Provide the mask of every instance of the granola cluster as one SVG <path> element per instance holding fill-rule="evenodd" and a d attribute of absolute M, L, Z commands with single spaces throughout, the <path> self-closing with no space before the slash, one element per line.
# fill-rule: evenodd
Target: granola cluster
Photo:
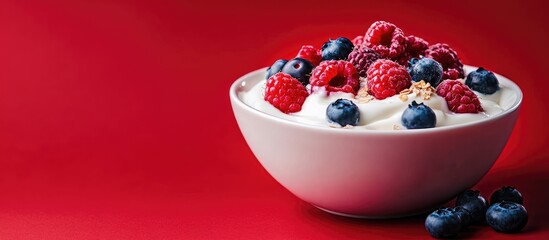
<path fill-rule="evenodd" d="M 405 102 L 406 101 L 408 100 L 408 95 L 413 94 L 417 96 L 422 96 L 424 100 L 429 100 L 435 92 L 436 91 L 434 87 L 432 87 L 430 83 L 426 83 L 426 82 L 422 80 L 418 82 L 413 82 L 413 83 L 410 87 L 410 88 L 404 90 L 399 93 L 399 99 Z"/>
<path fill-rule="evenodd" d="M 374 96 L 370 95 L 368 92 L 368 87 L 366 86 L 364 86 L 360 88 L 355 97 L 355 99 L 357 99 L 359 103 L 366 103 L 374 99 Z"/>

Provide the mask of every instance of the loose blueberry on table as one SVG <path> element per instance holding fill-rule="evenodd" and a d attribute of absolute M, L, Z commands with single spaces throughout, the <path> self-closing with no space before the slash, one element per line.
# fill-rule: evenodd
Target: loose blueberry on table
<path fill-rule="evenodd" d="M 456 215 L 460 218 L 461 222 L 461 228 L 462 230 L 467 228 L 468 227 L 472 224 L 472 217 L 471 212 L 462 206 L 458 206 L 453 208 L 452 209 Z"/>
<path fill-rule="evenodd" d="M 461 206 L 466 209 L 470 212 L 472 217 L 473 223 L 479 223 L 483 222 L 485 213 L 488 206 L 485 198 L 481 196 L 479 191 L 475 190 L 467 190 L 458 195 L 456 202 L 456 206 Z"/>
<path fill-rule="evenodd" d="M 498 232 L 511 233 L 517 232 L 524 228 L 527 223 L 528 219 L 528 214 L 525 208 L 520 204 L 512 202 L 503 201 L 494 204 L 489 207 L 486 213 L 486 221 L 488 225 Z"/>
<path fill-rule="evenodd" d="M 425 222 L 426 229 L 433 237 L 440 238 L 449 238 L 457 235 L 455 223 L 457 218 L 459 221 L 459 227 L 458 231 L 465 229 L 474 222 L 478 223 L 484 221 L 497 232 L 508 233 L 515 233 L 521 231 L 526 225 L 528 221 L 528 214 L 524 206 L 517 201 L 522 202 L 522 196 L 519 191 L 512 187 L 505 186 L 491 194 L 494 200 L 491 200 L 491 205 L 486 209 L 486 202 L 479 192 L 474 190 L 467 190 L 458 195 L 456 202 L 457 207 L 439 209 L 428 216 Z M 513 200 L 518 202 L 505 201 L 505 198 Z"/>
<path fill-rule="evenodd" d="M 514 202 L 519 204 L 523 204 L 523 199 L 522 195 L 518 190 L 513 187 L 509 186 L 505 186 L 492 193 L 492 194 L 490 198 L 490 204 L 493 204 L 504 201 Z"/>
<path fill-rule="evenodd" d="M 436 238 L 449 238 L 453 237 L 457 235 L 461 229 L 461 220 L 459 216 L 452 209 L 448 208 L 443 208 L 437 210 L 433 212 L 426 218 L 425 222 L 425 226 L 426 230 L 430 233 L 430 235 Z"/>

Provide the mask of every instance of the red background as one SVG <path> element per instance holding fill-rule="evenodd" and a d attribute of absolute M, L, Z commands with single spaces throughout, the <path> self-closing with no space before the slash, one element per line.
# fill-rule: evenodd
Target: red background
<path fill-rule="evenodd" d="M 454 3 L 394 1 L 390 3 L 358 1 L 270 1 L 263 3 L 249 3 L 245 1 L 1 1 L 0 7 L 0 239 L 347 239 L 364 239 L 368 236 L 426 239 L 428 235 L 423 227 L 424 216 L 392 220 L 360 220 L 337 217 L 320 211 L 296 198 L 273 180 L 254 158 L 238 129 L 229 104 L 228 89 L 232 82 L 245 73 L 269 65 L 279 57 L 291 58 L 302 44 L 320 45 L 329 38 L 344 36 L 350 38 L 363 33 L 374 20 L 388 20 L 400 26 L 406 34 L 419 35 L 432 43 L 444 41 L 457 50 L 464 63 L 483 66 L 515 80 L 525 95 L 520 117 L 507 147 L 488 175 L 476 187 L 486 195 L 503 185 L 514 185 L 523 192 L 531 220 L 522 234 L 510 235 L 499 234 L 486 227 L 473 227 L 460 237 L 528 238 L 532 239 L 549 238 L 547 215 L 549 175 L 547 92 L 548 83 L 546 71 L 549 39 L 547 7 L 533 1 L 461 1 Z"/>

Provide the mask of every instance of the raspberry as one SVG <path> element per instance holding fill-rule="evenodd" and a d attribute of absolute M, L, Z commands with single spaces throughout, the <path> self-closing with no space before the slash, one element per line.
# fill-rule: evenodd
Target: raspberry
<path fill-rule="evenodd" d="M 338 91 L 351 93 L 355 94 L 358 89 L 359 85 L 359 77 L 357 71 L 352 63 L 346 61 L 340 60 L 328 60 L 320 63 L 312 72 L 310 79 L 310 84 L 313 86 L 326 86 L 327 91 L 332 92 Z"/>
<path fill-rule="evenodd" d="M 452 112 L 461 113 L 477 113 L 483 111 L 480 102 L 474 92 L 465 85 L 458 80 L 445 80 L 437 86 L 436 92 L 439 96 L 444 97 L 446 101 L 448 106 Z"/>
<path fill-rule="evenodd" d="M 411 54 L 407 52 L 403 52 L 399 57 L 394 60 L 396 62 L 402 66 L 407 67 L 409 67 L 409 61 L 413 58 Z"/>
<path fill-rule="evenodd" d="M 425 51 L 425 57 L 431 58 L 438 62 L 442 65 L 443 69 L 443 79 L 453 79 L 464 78 L 464 74 L 463 65 L 459 59 L 456 52 L 452 49 L 446 44 L 440 43 L 432 45 Z"/>
<path fill-rule="evenodd" d="M 358 36 L 356 36 L 352 41 L 352 42 L 355 47 L 358 46 L 362 45 L 364 42 L 364 36 L 362 35 Z"/>
<path fill-rule="evenodd" d="M 308 95 L 306 88 L 296 79 L 285 73 L 280 72 L 272 76 L 267 80 L 264 99 L 270 103 L 275 107 L 281 111 L 285 113 L 289 113 L 296 112 L 300 111 L 303 103 Z"/>
<path fill-rule="evenodd" d="M 316 66 L 322 61 L 322 57 L 320 53 L 320 50 L 310 45 L 303 45 L 299 51 L 296 57 L 305 59 L 312 63 L 315 67 Z"/>
<path fill-rule="evenodd" d="M 406 52 L 410 53 L 411 56 L 417 58 L 421 55 L 424 55 L 426 50 L 428 49 L 428 42 L 421 38 L 411 35 L 406 37 Z"/>
<path fill-rule="evenodd" d="M 406 46 L 405 50 L 396 60 L 398 63 L 406 67 L 407 67 L 409 62 L 411 58 L 418 58 L 422 55 L 424 55 L 428 47 L 428 41 L 427 43 L 424 39 L 411 35 L 406 37 Z"/>
<path fill-rule="evenodd" d="M 411 86 L 411 77 L 406 69 L 402 66 L 390 60 L 384 59 L 380 59 L 373 63 L 370 67 L 367 72 L 368 77 L 367 80 L 367 85 L 370 94 L 374 96 L 377 99 L 384 99 L 392 96 Z"/>
<path fill-rule="evenodd" d="M 406 43 L 406 39 L 402 30 L 391 23 L 383 21 L 378 21 L 373 23 L 367 31 L 364 38 L 364 44 L 378 52 L 382 57 L 387 58 L 396 58 L 402 54 L 405 50 Z"/>
<path fill-rule="evenodd" d="M 364 77 L 368 76 L 367 75 L 367 71 L 370 65 L 377 60 L 381 58 L 381 56 L 376 52 L 372 49 L 365 46 L 358 46 L 350 53 L 348 57 L 348 61 L 353 64 L 358 72 L 359 76 Z"/>

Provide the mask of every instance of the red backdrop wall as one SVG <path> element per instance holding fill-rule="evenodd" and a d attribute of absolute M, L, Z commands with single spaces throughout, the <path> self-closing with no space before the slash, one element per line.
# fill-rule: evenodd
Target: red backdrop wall
<path fill-rule="evenodd" d="M 294 197 L 271 178 L 255 159 L 240 133 L 232 114 L 228 98 L 228 88 L 233 81 L 247 72 L 270 65 L 276 58 L 291 58 L 303 44 L 320 45 L 329 38 L 344 36 L 351 38 L 364 33 L 372 21 L 385 20 L 397 24 L 405 33 L 420 36 L 432 43 L 444 42 L 456 49 L 465 64 L 483 66 L 516 81 L 525 95 L 520 117 L 508 145 L 493 169 L 476 187 L 486 195 L 503 185 L 513 185 L 523 192 L 531 220 L 523 233 L 515 235 L 498 234 L 486 227 L 474 227 L 461 237 L 527 238 L 534 239 L 548 238 L 547 215 L 549 172 L 547 88 L 548 40 L 546 5 L 541 1 L 462 1 L 451 3 L 436 1 L 273 1 L 253 3 L 245 1 L 62 1 L 0 1 L 0 227 L 1 239 L 356 239 L 368 237 L 427 238 L 422 217 L 380 221 L 347 219 L 326 214 Z"/>

